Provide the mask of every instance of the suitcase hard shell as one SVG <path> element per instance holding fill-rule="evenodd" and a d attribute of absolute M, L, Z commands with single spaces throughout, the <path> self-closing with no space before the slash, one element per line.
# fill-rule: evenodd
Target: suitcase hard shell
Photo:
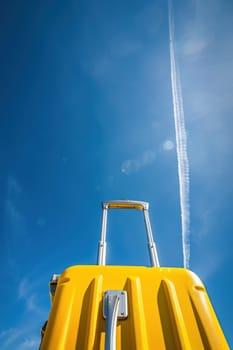
<path fill-rule="evenodd" d="M 188 270 L 176 268 L 139 267 L 123 266 L 76 266 L 68 268 L 60 277 L 42 345 L 42 350 L 105 350 L 105 320 L 103 316 L 103 298 L 105 290 L 123 290 L 127 292 L 128 306 L 128 317 L 122 320 L 118 320 L 116 330 L 116 350 L 130 349 L 141 350 L 158 349 L 162 350 L 177 349 L 220 350 L 229 349 L 226 342 L 204 287 L 199 278 Z"/>
<path fill-rule="evenodd" d="M 197 350 L 225 350 L 229 348 L 210 302 L 205 288 L 199 278 L 191 271 L 181 268 L 170 268 L 155 266 L 150 267 L 134 266 L 105 266 L 105 252 L 101 252 L 101 247 L 104 247 L 102 238 L 100 242 L 99 259 L 100 265 L 74 266 L 66 269 L 59 277 L 55 294 L 52 298 L 52 307 L 41 346 L 41 350 L 178 350 L 192 349 Z M 156 251 L 152 262 L 158 263 Z M 104 234 L 106 233 L 106 225 L 104 225 Z"/>

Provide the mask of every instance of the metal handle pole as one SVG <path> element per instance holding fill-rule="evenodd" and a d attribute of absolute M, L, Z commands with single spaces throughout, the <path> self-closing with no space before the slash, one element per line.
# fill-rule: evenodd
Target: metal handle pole
<path fill-rule="evenodd" d="M 107 247 L 106 241 L 106 237 L 107 219 L 107 207 L 105 207 L 103 206 L 102 227 L 101 232 L 101 240 L 99 241 L 98 252 L 98 262 L 97 260 L 98 265 L 105 265 L 106 263 L 106 245 Z"/>
<path fill-rule="evenodd" d="M 149 218 L 149 214 L 147 209 L 144 209 L 144 217 L 146 228 L 148 240 L 148 246 L 150 258 L 151 264 L 152 266 L 159 267 L 159 260 L 158 258 L 156 246 L 154 241 L 151 227 Z"/>

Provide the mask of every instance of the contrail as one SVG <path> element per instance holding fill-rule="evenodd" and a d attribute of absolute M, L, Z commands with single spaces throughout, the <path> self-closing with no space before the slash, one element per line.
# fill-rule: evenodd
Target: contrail
<path fill-rule="evenodd" d="M 169 32 L 170 61 L 171 69 L 171 74 L 172 94 L 176 141 L 176 146 L 178 165 L 179 188 L 180 194 L 181 219 L 182 235 L 182 242 L 184 266 L 185 268 L 189 268 L 190 252 L 190 244 L 189 240 L 190 230 L 189 191 L 189 184 L 190 180 L 189 169 L 189 164 L 187 152 L 187 144 L 185 124 L 183 105 L 182 93 L 180 79 L 175 59 L 174 38 L 174 26 L 173 15 L 172 0 L 168 0 L 168 10 Z"/>

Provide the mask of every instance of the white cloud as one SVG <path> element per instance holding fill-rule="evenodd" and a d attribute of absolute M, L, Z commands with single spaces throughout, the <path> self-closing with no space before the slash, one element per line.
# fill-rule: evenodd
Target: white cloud
<path fill-rule="evenodd" d="M 38 307 L 38 303 L 37 296 L 36 294 L 31 294 L 33 295 L 28 296 L 26 300 L 26 306 L 28 311 L 34 311 L 38 313 L 41 313 L 41 309 Z"/>
<path fill-rule="evenodd" d="M 194 179 L 198 178 L 206 182 L 205 186 L 213 193 L 213 185 L 224 187 L 223 184 L 232 188 L 232 168 L 230 160 L 232 156 L 233 143 L 232 138 L 232 112 L 233 106 L 232 91 L 233 71 L 232 67 L 233 57 L 233 47 L 232 34 L 233 28 L 232 13 L 232 9 L 227 2 L 222 2 L 218 0 L 209 1 L 211 0 L 203 1 L 195 0 L 193 3 L 193 15 L 187 16 L 189 20 L 185 19 L 180 32 L 185 34 L 181 35 L 180 44 L 184 49 L 180 56 L 181 63 L 180 66 L 184 96 L 184 102 L 189 131 L 189 149 L 191 169 Z M 194 60 L 190 59 L 193 52 L 198 53 L 199 60 Z"/>
<path fill-rule="evenodd" d="M 9 176 L 7 180 L 7 195 L 5 203 L 6 213 L 7 215 L 9 220 L 13 222 L 17 222 L 21 219 L 21 215 L 15 203 L 16 203 L 20 196 L 22 192 L 22 189 L 18 182 L 16 178 Z"/>
<path fill-rule="evenodd" d="M 14 328 L 10 328 L 1 332 L 0 336 L 1 342 L 1 348 L 2 350 L 6 350 L 10 349 L 9 346 L 11 346 L 17 342 L 20 337 L 24 334 L 25 330 L 25 329 Z"/>
<path fill-rule="evenodd" d="M 6 220 L 10 226 L 7 227 L 11 228 L 11 232 L 13 234 L 17 233 L 21 232 L 20 233 L 24 232 L 25 226 L 25 224 L 23 216 L 19 208 L 22 192 L 22 188 L 19 183 L 17 179 L 15 177 L 9 176 L 7 180 L 7 193 L 5 201 L 5 206 Z M 7 232 L 9 236 L 10 232 Z"/>
<path fill-rule="evenodd" d="M 39 344 L 40 342 L 40 338 L 38 337 L 30 337 L 32 338 L 28 338 L 22 341 L 22 343 L 18 345 L 18 350 L 36 349 L 38 349 Z"/>
<path fill-rule="evenodd" d="M 28 294 L 29 286 L 28 280 L 25 278 L 24 278 L 20 281 L 18 289 L 18 297 L 19 299 L 26 298 Z"/>
<path fill-rule="evenodd" d="M 21 327 L 17 328 L 11 328 L 4 330 L 0 333 L 1 346 L 1 350 L 9 350 L 14 349 L 21 350 L 34 349 L 38 349 L 40 342 L 40 337 L 34 334 L 36 333 L 39 335 L 40 330 L 38 325 L 38 330 L 36 329 L 32 329 L 32 325 L 36 323 L 31 322 L 26 326 Z"/>
<path fill-rule="evenodd" d="M 124 161 L 121 166 L 121 172 L 125 174 L 126 175 L 130 175 L 130 174 L 138 172 L 140 169 L 153 163 L 155 159 L 155 154 L 153 151 L 149 150 L 147 151 L 146 151 L 137 159 L 129 159 Z"/>
<path fill-rule="evenodd" d="M 37 289 L 38 288 L 40 284 L 40 280 L 32 281 L 31 281 L 27 278 L 23 278 L 20 282 L 18 288 L 18 299 L 23 301 L 25 305 L 25 311 L 29 313 L 33 312 L 39 315 L 43 315 L 45 313 L 44 309 L 41 308 L 39 304 Z"/>
<path fill-rule="evenodd" d="M 48 316 L 48 311 L 40 307 L 39 296 L 37 290 L 40 286 L 42 281 L 39 279 L 35 280 L 24 277 L 18 284 L 17 296 L 19 300 L 19 302 L 23 303 L 24 311 L 21 317 L 22 321 L 15 326 L 1 331 L 0 334 L 0 346 L 1 350 L 10 350 L 14 349 L 21 350 L 38 349 L 40 342 L 40 329 L 44 322 Z"/>
<path fill-rule="evenodd" d="M 201 249 L 199 258 L 194 260 L 192 264 L 192 269 L 196 272 L 201 279 L 201 280 L 206 281 L 214 275 L 215 275 L 217 271 L 221 269 L 221 267 L 226 259 L 222 254 L 221 252 L 211 250 L 209 246 L 204 250 L 204 246 L 202 244 L 202 249 Z M 204 252 L 205 250 L 205 254 L 202 254 L 203 250 Z"/>

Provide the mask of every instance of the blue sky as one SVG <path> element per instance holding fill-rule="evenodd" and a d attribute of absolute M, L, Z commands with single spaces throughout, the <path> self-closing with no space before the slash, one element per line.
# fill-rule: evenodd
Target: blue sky
<path fill-rule="evenodd" d="M 0 149 L 1 161 L 0 184 L 0 218 L 1 300 L 0 342 L 2 350 L 24 349 L 37 349 L 41 325 L 46 320 L 50 307 L 48 292 L 48 281 L 53 273 L 59 273 L 72 264 L 95 264 L 101 222 L 101 201 L 111 199 L 136 199 L 150 202 L 150 217 L 161 266 L 183 266 L 179 190 L 170 74 L 168 14 L 166 1 L 121 0 L 117 2 L 102 0 L 20 2 L 16 1 L 1 4 L 0 37 L 0 88 Z M 179 67 L 182 88 L 190 173 L 190 268 L 200 276 L 205 284 L 228 341 L 233 347 L 232 286 L 232 201 L 233 187 L 232 183 L 233 77 L 233 2 L 225 0 L 176 0 L 174 4 L 175 38 L 176 60 Z M 140 213 L 111 211 L 109 229 L 108 262 L 114 264 L 148 264 L 144 230 Z"/>

